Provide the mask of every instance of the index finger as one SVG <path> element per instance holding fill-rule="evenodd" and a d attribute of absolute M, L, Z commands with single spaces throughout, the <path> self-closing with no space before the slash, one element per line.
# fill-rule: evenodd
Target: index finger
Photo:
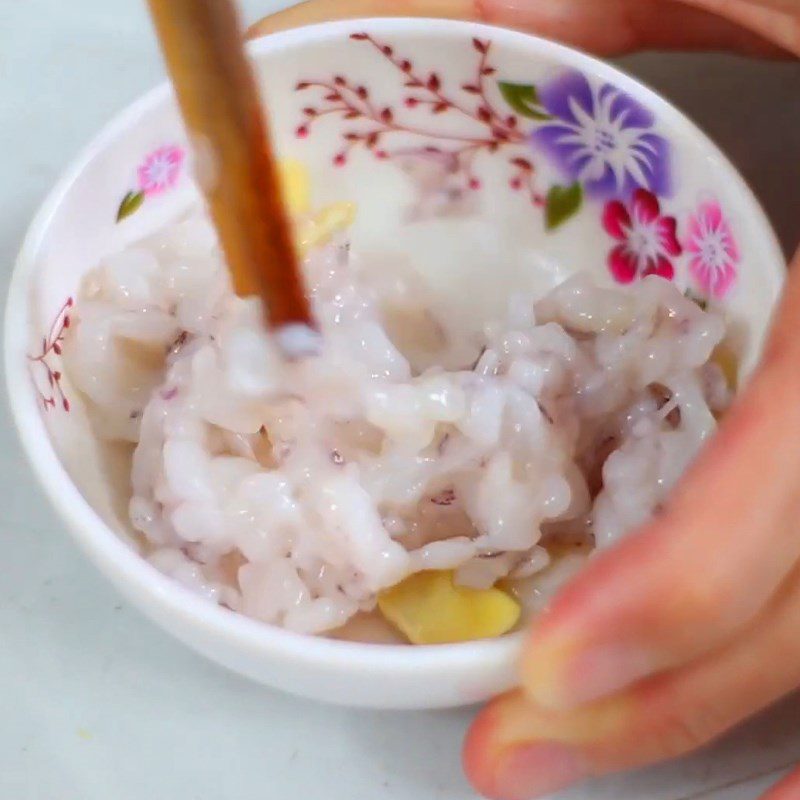
<path fill-rule="evenodd" d="M 800 312 L 800 266 L 790 275 L 761 366 L 716 435 L 678 486 L 664 515 L 598 557 L 555 599 L 548 613 L 536 623 L 523 665 L 523 683 L 539 704 L 552 707 L 569 707 L 609 694 L 650 675 L 685 662 L 729 640 L 764 606 L 800 557 L 797 521 L 800 516 L 800 406 L 795 399 L 800 393 L 800 344 L 794 328 Z"/>
<path fill-rule="evenodd" d="M 759 34 L 769 41 L 773 42 L 783 49 L 796 55 L 800 55 L 800 0 L 681 0 L 687 4 L 715 13 Z"/>

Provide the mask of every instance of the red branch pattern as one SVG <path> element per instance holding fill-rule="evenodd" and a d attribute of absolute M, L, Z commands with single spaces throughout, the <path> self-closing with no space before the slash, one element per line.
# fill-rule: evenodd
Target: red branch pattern
<path fill-rule="evenodd" d="M 545 196 L 538 192 L 535 187 L 534 180 L 534 167 L 531 161 L 526 158 L 520 157 L 510 159 L 510 164 L 516 168 L 515 174 L 512 177 L 509 182 L 510 187 L 516 191 L 524 191 L 533 205 L 539 207 L 544 207 L 546 202 Z"/>
<path fill-rule="evenodd" d="M 69 328 L 71 321 L 69 313 L 74 304 L 73 298 L 69 296 L 59 309 L 47 335 L 42 338 L 41 351 L 37 354 L 28 356 L 35 388 L 45 411 L 55 407 L 57 403 L 66 411 L 70 411 L 70 404 L 61 385 L 62 373 L 51 365 L 50 359 L 61 355 L 65 331 Z M 35 367 L 45 374 L 48 389 L 42 390 L 41 381 L 36 381 L 33 371 Z"/>
<path fill-rule="evenodd" d="M 360 121 L 362 126 L 342 131 L 343 146 L 333 157 L 334 166 L 344 166 L 354 148 L 363 147 L 381 160 L 414 153 L 441 156 L 450 165 L 449 174 L 462 173 L 470 189 L 477 190 L 482 185 L 474 170 L 475 157 L 484 152 L 495 153 L 502 148 L 525 145 L 527 136 L 520 128 L 517 114 L 503 114 L 490 99 L 486 82 L 497 71 L 490 61 L 492 42 L 473 38 L 472 45 L 479 56 L 473 78 L 460 86 L 460 97 L 446 90 L 438 73 L 419 71 L 410 59 L 398 55 L 392 46 L 380 42 L 364 31 L 350 35 L 352 40 L 369 44 L 399 71 L 409 92 L 402 100 L 405 108 L 413 111 L 426 108 L 434 115 L 449 113 L 460 115 L 476 124 L 476 134 L 472 136 L 448 134 L 423 125 L 400 121 L 397 109 L 375 102 L 368 88 L 341 75 L 325 80 L 303 80 L 296 85 L 296 91 L 315 89 L 322 93 L 321 103 L 303 108 L 304 119 L 295 132 L 300 139 L 307 137 L 318 120 L 333 115 L 347 121 Z M 542 205 L 544 201 L 534 187 L 535 166 L 528 158 L 514 158 L 509 161 L 515 169 L 508 184 L 515 190 L 524 190 L 534 205 Z M 403 149 L 392 150 L 383 145 L 395 133 L 411 134 L 429 140 L 426 145 L 415 150 Z"/>

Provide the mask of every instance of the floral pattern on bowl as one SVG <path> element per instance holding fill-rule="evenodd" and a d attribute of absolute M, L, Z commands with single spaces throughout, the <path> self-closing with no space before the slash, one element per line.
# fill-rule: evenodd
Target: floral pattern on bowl
<path fill-rule="evenodd" d="M 58 406 L 68 413 L 70 409 L 70 403 L 62 386 L 62 373 L 56 364 L 61 355 L 64 336 L 71 323 L 71 314 L 74 304 L 73 297 L 69 296 L 61 305 L 46 334 L 42 336 L 40 350 L 27 356 L 30 374 L 36 394 L 43 410 L 47 411 Z"/>
<path fill-rule="evenodd" d="M 369 47 L 394 66 L 405 91 L 402 109 L 380 101 L 366 83 L 341 73 L 298 81 L 295 90 L 312 94 L 294 134 L 302 140 L 312 136 L 323 118 L 338 120 L 340 148 L 330 156 L 335 167 L 345 167 L 354 149 L 364 149 L 380 161 L 395 162 L 417 185 L 417 201 L 406 217 L 410 221 L 476 212 L 476 202 L 469 196 L 482 190 L 481 169 L 485 158 L 506 158 L 509 169 L 508 186 L 544 216 L 546 230 L 553 233 L 579 213 L 599 214 L 605 231 L 616 241 L 607 255 L 608 272 L 615 281 L 625 284 L 653 273 L 672 281 L 680 267 L 689 274 L 694 296 L 706 302 L 725 298 L 736 282 L 740 258 L 733 228 L 716 199 L 705 202 L 692 214 L 670 206 L 675 192 L 670 141 L 660 132 L 655 115 L 629 94 L 607 82 L 596 81 L 575 70 L 567 70 L 540 84 L 505 81 L 493 62 L 493 41 L 473 37 L 474 69 L 453 89 L 444 82 L 441 70 L 421 70 L 410 55 L 398 52 L 397 47 L 365 31 L 350 33 L 350 42 Z M 566 182 L 542 186 L 538 178 L 540 157 L 562 174 Z M 439 120 L 452 115 L 470 122 L 473 133 L 455 134 L 443 130 Z M 394 146 L 397 133 L 420 141 L 416 146 Z"/>
<path fill-rule="evenodd" d="M 137 182 L 137 187 L 127 192 L 121 200 L 116 213 L 116 221 L 119 222 L 138 211 L 147 198 L 159 195 L 174 187 L 178 181 L 185 161 L 186 152 L 183 147 L 173 144 L 167 144 L 159 147 L 145 156 L 136 168 Z"/>
<path fill-rule="evenodd" d="M 618 283 L 628 283 L 652 273 L 671 281 L 674 276 L 673 259 L 681 254 L 683 249 L 677 238 L 675 217 L 663 214 L 658 198 L 651 192 L 640 188 L 635 191 L 629 204 L 616 199 L 607 203 L 603 216 L 603 224 L 607 233 L 620 243 L 613 248 L 608 256 L 608 269 Z"/>
<path fill-rule="evenodd" d="M 659 196 L 669 196 L 671 192 L 670 145 L 664 137 L 657 133 L 653 114 L 624 92 L 608 84 L 594 85 L 581 73 L 568 71 L 543 86 L 539 93 L 542 108 L 551 116 L 532 132 L 533 142 L 566 176 L 582 185 L 589 196 L 601 198 L 615 197 L 629 198 L 636 189 L 645 189 Z"/>
<path fill-rule="evenodd" d="M 59 408 L 66 412 L 70 412 L 71 404 L 62 382 L 62 371 L 57 367 L 60 360 L 62 342 L 71 322 L 71 314 L 74 308 L 74 298 L 69 295 L 58 309 L 47 331 L 41 338 L 41 344 L 36 351 L 27 354 L 30 375 L 41 407 L 46 411 Z M 115 222 L 119 223 L 139 210 L 147 198 L 158 196 L 174 188 L 182 176 L 187 150 L 178 144 L 165 144 L 147 153 L 136 166 L 137 188 L 126 193 L 117 208 Z"/>
<path fill-rule="evenodd" d="M 495 63 L 492 39 L 474 37 L 463 46 L 474 51 L 472 71 L 453 87 L 443 76 L 448 70 L 421 69 L 412 56 L 365 30 L 349 34 L 351 45 L 371 48 L 378 58 L 390 63 L 405 92 L 400 106 L 383 103 L 364 82 L 341 73 L 299 80 L 293 88 L 309 96 L 293 135 L 301 140 L 314 136 L 324 118 L 337 120 L 339 147 L 329 157 L 334 168 L 344 168 L 355 151 L 362 150 L 401 169 L 416 187 L 416 201 L 405 217 L 407 222 L 477 213 L 487 159 L 505 159 L 508 188 L 543 217 L 545 230 L 553 235 L 580 213 L 597 215 L 611 243 L 606 256 L 607 273 L 618 283 L 630 283 L 653 273 L 672 281 L 682 269 L 691 287 L 687 293 L 703 304 L 724 299 L 736 284 L 741 257 L 732 224 L 715 198 L 704 200 L 693 212 L 671 207 L 675 192 L 670 141 L 660 132 L 656 116 L 633 97 L 608 82 L 594 80 L 575 70 L 566 70 L 537 84 L 506 81 Z M 166 143 L 146 152 L 134 167 L 136 186 L 125 193 L 114 216 L 117 224 L 137 212 L 147 200 L 172 190 L 184 173 L 188 150 L 182 144 Z M 61 385 L 61 372 L 50 364 L 60 355 L 60 343 L 69 321 L 70 297 L 58 312 L 39 351 L 28 355 L 40 401 L 46 410 L 59 406 L 69 412 L 70 404 Z M 470 125 L 467 133 L 444 131 L 441 121 L 453 116 Z M 565 181 L 542 184 L 540 164 L 545 161 Z M 396 143 L 399 135 L 416 143 Z"/>
<path fill-rule="evenodd" d="M 316 91 L 317 99 L 303 108 L 304 119 L 296 128 L 296 137 L 308 138 L 321 118 L 333 116 L 346 123 L 353 123 L 340 132 L 341 148 L 331 156 L 334 166 L 343 167 L 353 150 L 360 147 L 372 153 L 377 160 L 392 160 L 416 177 L 422 200 L 437 193 L 450 200 L 438 208 L 438 213 L 446 213 L 462 202 L 464 193 L 481 190 L 480 160 L 487 155 L 507 155 L 510 168 L 509 185 L 512 190 L 521 191 L 533 206 L 545 209 L 552 229 L 561 224 L 580 208 L 581 196 L 573 195 L 564 200 L 562 195 L 549 195 L 536 188 L 535 168 L 530 151 L 530 133 L 520 121 L 525 118 L 548 119 L 539 108 L 536 88 L 496 80 L 497 69 L 491 62 L 492 41 L 472 38 L 472 47 L 476 53 L 473 73 L 465 77 L 458 89 L 452 91 L 444 86 L 440 71 L 423 71 L 416 68 L 412 59 L 396 53 L 394 47 L 365 32 L 350 34 L 352 42 L 370 45 L 378 54 L 396 67 L 398 78 L 408 90 L 401 110 L 376 100 L 372 91 L 362 82 L 337 74 L 321 79 L 301 80 L 295 87 L 297 91 Z M 462 135 L 443 132 L 436 118 L 454 114 L 471 123 L 472 132 Z M 393 134 L 411 134 L 421 142 L 417 147 L 393 147 Z M 412 169 L 419 161 L 419 170 Z"/>
<path fill-rule="evenodd" d="M 725 216 L 719 203 L 715 200 L 703 203 L 689 219 L 686 247 L 689 258 L 689 269 L 693 280 L 705 296 L 721 298 L 727 295 L 735 283 L 740 259 L 740 251 L 729 221 Z"/>

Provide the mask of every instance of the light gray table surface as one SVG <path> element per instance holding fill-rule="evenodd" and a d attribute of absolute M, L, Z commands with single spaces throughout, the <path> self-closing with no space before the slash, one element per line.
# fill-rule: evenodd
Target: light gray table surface
<path fill-rule="evenodd" d="M 269 800 L 288 797 L 334 800 L 465 800 L 473 796 L 459 773 L 458 752 L 470 710 L 440 713 L 378 713 L 329 708 L 281 695 L 242 680 L 198 658 L 129 608 L 74 548 L 28 473 L 3 403 L 0 409 L 0 800 Z M 101 124 L 163 75 L 141 0 L 0 0 L 0 279 L 5 287 L 21 237 L 33 212 L 61 170 Z M 650 56 L 627 59 L 625 66 L 661 91 L 698 121 L 727 151 L 759 194 L 788 252 L 800 234 L 800 68 L 799 64 L 754 63 L 725 56 Z M 674 800 L 695 797 L 729 800 L 753 799 L 779 771 L 800 757 L 800 701 L 790 701 L 702 755 L 635 775 L 605 780 L 565 795 L 572 800 Z M 250 18 L 278 7 L 274 0 L 249 0 L 243 4 Z"/>

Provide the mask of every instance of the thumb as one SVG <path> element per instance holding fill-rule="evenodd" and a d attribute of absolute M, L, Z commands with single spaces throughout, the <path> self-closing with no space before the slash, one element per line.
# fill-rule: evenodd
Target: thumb
<path fill-rule="evenodd" d="M 800 768 L 791 773 L 784 779 L 763 796 L 761 800 L 796 800 L 800 795 Z"/>
<path fill-rule="evenodd" d="M 721 15 L 775 43 L 786 52 L 800 55 L 800 0 L 680 0 L 690 5 Z"/>
<path fill-rule="evenodd" d="M 796 635 L 800 621 L 800 573 L 796 570 L 761 615 L 731 643 L 683 667 L 650 678 L 619 694 L 576 708 L 560 711 L 541 707 L 518 690 L 496 699 L 481 712 L 469 730 L 464 749 L 464 768 L 475 788 L 494 800 L 526 800 L 543 796 L 589 778 L 677 757 L 711 742 L 738 723 L 795 688 L 800 681 L 800 643 Z M 768 800 L 790 800 L 799 796 L 782 789 Z"/>

